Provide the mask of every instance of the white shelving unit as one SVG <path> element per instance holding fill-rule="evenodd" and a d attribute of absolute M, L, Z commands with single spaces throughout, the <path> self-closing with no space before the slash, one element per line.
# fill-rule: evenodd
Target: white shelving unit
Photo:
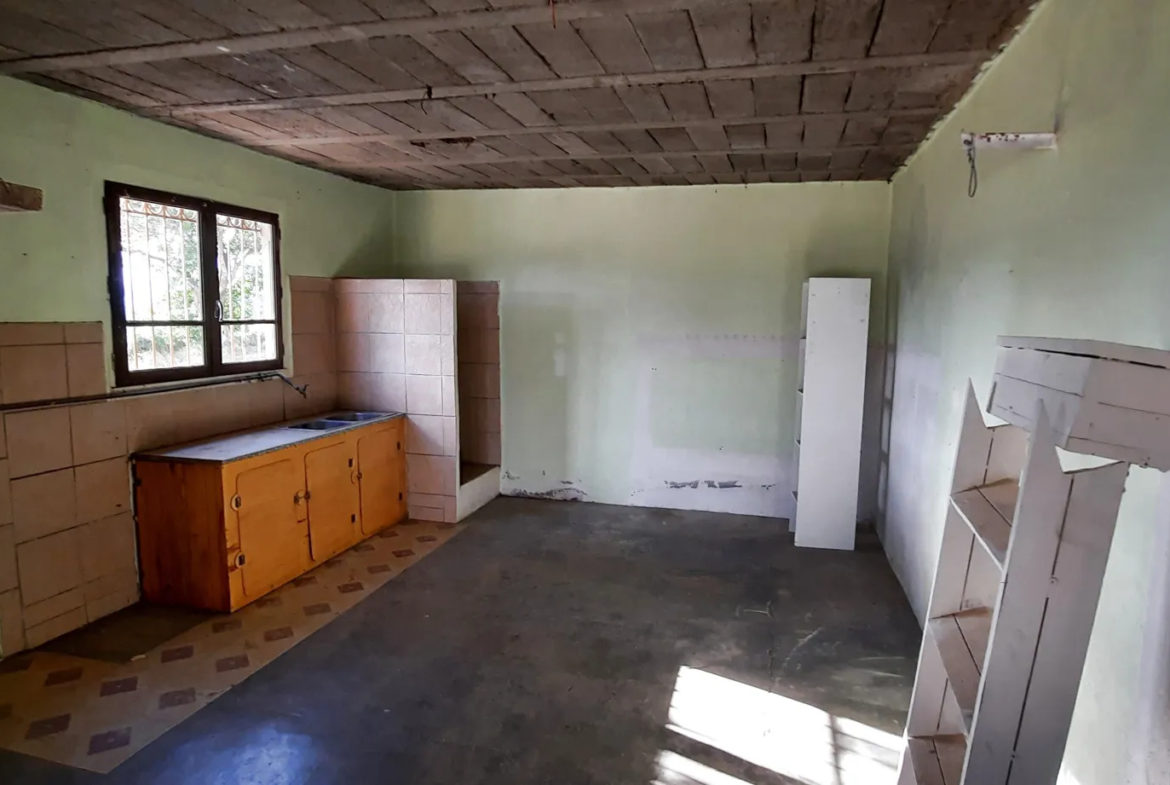
<path fill-rule="evenodd" d="M 855 542 L 869 316 L 870 281 L 866 279 L 832 278 L 812 278 L 803 285 L 798 363 L 797 403 L 794 454 L 797 480 L 794 492 L 796 512 L 791 524 L 797 546 L 852 550 Z"/>
<path fill-rule="evenodd" d="M 1087 341 L 1003 338 L 989 410 L 1011 424 L 986 427 L 972 388 L 968 392 L 939 557 L 906 731 L 907 745 L 899 775 L 898 785 L 1054 785 L 1058 776 L 1129 463 L 1169 468 L 1157 461 L 1170 454 L 1170 439 L 1160 407 L 1170 386 L 1170 353 Z M 1125 461 L 1069 472 L 1062 470 L 1056 446 Z M 1102 414 L 1110 408 L 1127 408 L 1125 415 Z M 1145 408 L 1125 407 L 1141 401 Z"/>

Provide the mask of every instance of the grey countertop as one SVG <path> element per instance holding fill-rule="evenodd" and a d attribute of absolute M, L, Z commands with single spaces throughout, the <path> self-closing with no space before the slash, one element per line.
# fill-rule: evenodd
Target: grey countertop
<path fill-rule="evenodd" d="M 366 413 L 381 415 L 375 418 L 352 422 L 340 427 L 324 430 L 300 429 L 288 426 L 325 419 L 350 412 L 339 411 L 312 417 L 279 423 L 248 431 L 234 433 L 186 444 L 134 453 L 135 460 L 192 462 L 227 463 L 251 457 L 293 445 L 338 435 L 354 429 L 403 416 L 402 413 Z"/>

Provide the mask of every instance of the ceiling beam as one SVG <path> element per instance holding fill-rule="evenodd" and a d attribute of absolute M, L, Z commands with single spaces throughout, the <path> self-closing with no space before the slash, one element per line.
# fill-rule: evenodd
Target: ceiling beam
<path fill-rule="evenodd" d="M 41 73 L 200 57 L 300 48 L 322 44 L 393 36 L 500 27 L 549 22 L 554 16 L 548 4 L 498 10 L 468 11 L 354 24 L 342 24 L 272 33 L 241 35 L 184 42 L 104 49 L 84 53 L 23 58 L 0 63 L 0 74 Z M 556 21 L 561 22 L 635 13 L 652 13 L 696 9 L 704 6 L 726 8 L 730 3 L 747 4 L 747 0 L 579 0 L 575 2 L 558 2 L 555 6 Z"/>
<path fill-rule="evenodd" d="M 503 129 L 486 128 L 478 131 L 448 131 L 408 134 L 343 135 L 320 137 L 275 136 L 246 140 L 249 147 L 321 146 L 375 142 L 392 142 L 461 141 L 473 139 L 568 133 L 643 131 L 697 127 L 720 127 L 754 125 L 792 125 L 810 120 L 817 121 L 866 121 L 888 119 L 932 119 L 941 114 L 937 108 L 925 109 L 898 109 L 735 118 L 714 118 L 682 121 L 676 120 L 650 122 L 602 123 L 578 125 L 538 126 Z"/>
<path fill-rule="evenodd" d="M 647 174 L 641 175 L 604 174 L 515 177 L 500 177 L 494 178 L 481 175 L 475 178 L 468 178 L 467 182 L 475 184 L 486 183 L 505 183 L 514 188 L 539 187 L 551 182 L 563 187 L 572 187 L 591 184 L 603 186 L 616 180 L 626 180 L 650 182 L 666 179 L 707 178 L 715 179 L 717 185 L 730 182 L 743 183 L 766 183 L 774 176 L 783 178 L 791 182 L 799 182 L 803 174 L 816 179 L 829 179 L 835 176 L 840 180 L 852 180 L 867 175 L 884 180 L 889 178 L 885 174 L 886 170 L 865 170 L 853 168 L 837 170 L 802 170 L 796 169 L 722 173 L 718 174 L 700 173 Z M 429 181 L 405 175 L 405 179 L 419 185 L 447 185 L 449 183 Z M 392 187 L 404 185 L 400 179 L 383 181 L 385 186 Z M 370 172 L 369 179 L 376 182 L 378 178 L 376 173 Z"/>
<path fill-rule="evenodd" d="M 980 64 L 993 53 L 980 50 L 969 52 L 889 56 L 662 72 L 624 75 L 608 75 L 486 84 L 471 84 L 426 88 L 235 102 L 209 103 L 150 108 L 143 111 L 158 116 L 177 116 L 280 109 L 296 109 L 401 102 L 472 96 L 488 96 L 509 93 L 530 93 L 605 87 L 616 88 L 759 78 L 849 73 L 885 69 L 967 66 Z M 0 72 L 5 64 L 0 62 Z"/>
<path fill-rule="evenodd" d="M 791 154 L 828 155 L 843 151 L 886 151 L 895 156 L 913 151 L 918 144 L 902 144 L 898 145 L 856 145 L 818 148 L 814 147 L 800 147 L 772 148 L 757 146 L 733 149 L 705 149 L 686 151 L 635 152 L 620 153 L 598 152 L 590 154 L 570 153 L 524 156 L 474 156 L 455 158 L 431 158 L 424 160 L 387 161 L 377 167 L 390 171 L 400 168 L 414 169 L 469 165 L 511 163 L 532 163 L 536 162 L 627 159 L 662 158 L 666 159 L 714 156 L 766 154 Z M 342 159 L 337 162 L 342 165 L 346 162 Z"/>

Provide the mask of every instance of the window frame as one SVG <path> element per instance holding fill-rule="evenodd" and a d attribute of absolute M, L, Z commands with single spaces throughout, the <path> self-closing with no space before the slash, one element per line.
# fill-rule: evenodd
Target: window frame
<path fill-rule="evenodd" d="M 115 386 L 120 388 L 186 380 L 230 377 L 263 371 L 282 370 L 284 366 L 283 290 L 280 260 L 281 231 L 277 214 L 205 199 L 111 181 L 106 181 L 103 208 L 105 213 L 108 247 L 108 290 L 111 309 L 114 352 Z M 145 322 L 128 320 L 125 307 L 121 246 L 120 198 L 139 200 L 198 211 L 203 317 L 200 322 Z M 277 355 L 275 359 L 245 363 L 227 363 L 223 362 L 221 326 L 227 324 L 270 324 L 273 320 L 227 320 L 216 317 L 219 292 L 217 214 L 264 222 L 273 226 L 273 245 L 274 309 Z M 152 326 L 179 325 L 203 327 L 205 363 L 200 366 L 130 371 L 126 331 L 127 326 Z"/>

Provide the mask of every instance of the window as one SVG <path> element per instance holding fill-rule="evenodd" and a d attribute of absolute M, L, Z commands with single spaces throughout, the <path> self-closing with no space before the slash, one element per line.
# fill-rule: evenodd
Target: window
<path fill-rule="evenodd" d="M 109 240 L 110 271 L 109 280 L 115 350 L 115 373 L 117 386 L 229 375 L 282 368 L 283 356 L 280 300 L 279 225 L 276 215 L 194 198 L 107 182 L 105 206 Z"/>

